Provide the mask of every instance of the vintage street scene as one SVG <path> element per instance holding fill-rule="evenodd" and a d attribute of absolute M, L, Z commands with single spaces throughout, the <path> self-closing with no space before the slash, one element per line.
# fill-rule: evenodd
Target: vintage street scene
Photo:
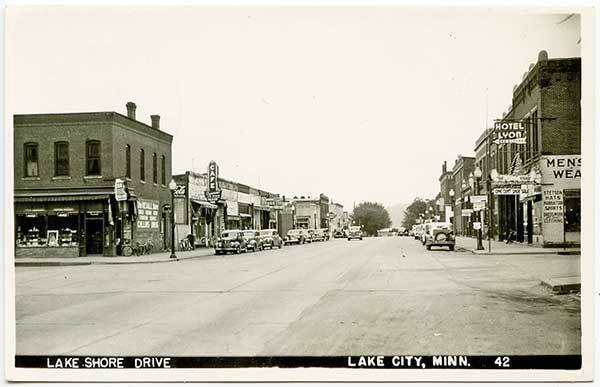
<path fill-rule="evenodd" d="M 14 39 L 8 59 L 12 159 L 6 160 L 13 184 L 6 222 L 13 232 L 7 261 L 13 272 L 16 355 L 188 356 L 207 357 L 244 356 L 454 355 L 582 355 L 581 267 L 582 263 L 582 191 L 582 88 L 581 15 L 573 13 L 511 11 L 506 9 L 324 7 L 54 8 L 19 7 L 9 10 L 7 34 Z"/>

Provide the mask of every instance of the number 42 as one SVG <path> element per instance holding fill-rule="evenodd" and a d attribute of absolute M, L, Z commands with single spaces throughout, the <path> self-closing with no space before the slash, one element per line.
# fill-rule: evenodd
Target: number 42
<path fill-rule="evenodd" d="M 495 364 L 499 367 L 507 368 L 510 367 L 510 358 L 506 356 L 502 357 L 497 357 L 494 362 L 494 364 Z"/>

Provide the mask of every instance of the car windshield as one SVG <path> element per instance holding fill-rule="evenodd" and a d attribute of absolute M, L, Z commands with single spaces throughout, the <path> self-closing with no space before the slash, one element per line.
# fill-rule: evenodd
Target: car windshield
<path fill-rule="evenodd" d="M 272 234 L 272 230 L 261 230 L 260 233 L 261 236 L 271 236 Z"/>
<path fill-rule="evenodd" d="M 350 229 L 350 231 L 355 232 L 360 231 L 360 227 L 358 226 L 351 226 Z"/>
<path fill-rule="evenodd" d="M 444 230 L 453 231 L 453 227 L 451 223 L 441 222 L 437 223 L 432 223 L 428 225 L 428 230 Z"/>
<path fill-rule="evenodd" d="M 244 234 L 244 236 L 249 237 L 254 237 L 256 235 L 255 232 L 256 231 L 245 231 Z"/>
<path fill-rule="evenodd" d="M 302 230 L 290 230 L 289 232 L 288 230 L 288 235 L 294 235 L 292 236 L 300 235 L 302 232 Z"/>
<path fill-rule="evenodd" d="M 237 238 L 238 233 L 236 232 L 223 232 L 221 236 L 224 239 L 233 239 Z"/>

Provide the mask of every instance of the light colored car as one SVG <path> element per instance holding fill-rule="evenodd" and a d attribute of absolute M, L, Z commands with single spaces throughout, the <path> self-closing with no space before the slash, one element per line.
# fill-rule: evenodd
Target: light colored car
<path fill-rule="evenodd" d="M 283 240 L 275 229 L 265 229 L 259 231 L 259 235 L 261 239 L 263 249 L 267 247 L 271 249 L 275 247 L 282 248 L 284 244 Z"/>
<path fill-rule="evenodd" d="M 260 237 L 260 233 L 256 230 L 244 230 L 243 233 L 245 240 L 246 238 L 247 244 L 247 249 L 251 250 L 254 252 L 259 251 L 263 249 L 262 241 Z"/>
<path fill-rule="evenodd" d="M 350 226 L 349 229 L 348 236 L 348 240 L 357 239 L 362 240 L 363 238 L 363 234 L 360 226 Z"/>
<path fill-rule="evenodd" d="M 238 254 L 247 251 L 247 242 L 243 235 L 243 231 L 235 229 L 236 230 L 227 230 L 223 231 L 221 235 L 218 239 L 215 246 L 215 255 L 225 254 L 231 252 Z"/>
<path fill-rule="evenodd" d="M 424 236 L 426 249 L 430 251 L 432 246 L 439 246 L 448 247 L 450 251 L 453 251 L 455 246 L 455 240 L 453 230 L 453 226 L 451 223 L 443 222 L 433 222 L 425 225 L 425 229 Z"/>
<path fill-rule="evenodd" d="M 327 229 L 315 229 L 312 236 L 312 241 L 324 241 L 327 239 L 328 239 L 327 233 Z"/>
<path fill-rule="evenodd" d="M 306 243 L 308 238 L 309 238 L 308 231 L 305 229 L 293 229 L 288 231 L 286 237 L 284 241 L 285 244 L 302 244 Z"/>

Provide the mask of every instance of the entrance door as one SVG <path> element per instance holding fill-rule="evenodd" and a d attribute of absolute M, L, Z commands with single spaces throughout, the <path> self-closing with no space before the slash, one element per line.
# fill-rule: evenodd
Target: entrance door
<path fill-rule="evenodd" d="M 87 229 L 86 238 L 86 251 L 88 255 L 93 254 L 103 254 L 103 219 L 88 218 L 86 221 L 86 231 Z"/>
<path fill-rule="evenodd" d="M 533 201 L 529 201 L 527 207 L 527 211 L 526 215 L 527 219 L 527 243 L 532 245 L 533 241 L 533 208 L 532 210 L 533 205 Z"/>

